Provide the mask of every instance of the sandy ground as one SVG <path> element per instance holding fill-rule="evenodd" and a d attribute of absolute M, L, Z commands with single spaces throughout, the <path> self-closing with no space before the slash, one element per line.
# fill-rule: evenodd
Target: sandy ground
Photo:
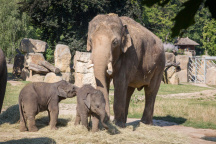
<path fill-rule="evenodd" d="M 208 129 L 198 129 L 190 127 L 181 126 L 173 122 L 169 122 L 161 120 L 153 120 L 154 125 L 162 127 L 168 129 L 172 131 L 177 131 L 184 134 L 189 136 L 192 140 L 191 143 L 194 144 L 211 144 L 216 143 L 212 141 L 216 141 L 216 130 Z M 165 98 L 171 97 L 180 98 L 192 98 L 211 97 L 214 95 L 216 95 L 216 89 L 212 89 L 214 90 L 207 90 L 199 92 L 191 93 L 169 94 L 171 95 L 159 95 L 162 97 L 167 97 Z M 67 115 L 67 114 L 71 115 L 75 115 L 76 113 L 76 104 L 66 104 L 60 103 L 60 110 L 59 114 L 62 115 Z M 128 124 L 141 121 L 139 119 L 129 118 L 127 120 L 127 124 Z M 10 81 L 12 80 L 8 81 L 11 85 L 18 85 L 22 82 L 16 81 Z M 113 120 L 113 118 L 115 117 L 111 116 L 111 120 Z"/>

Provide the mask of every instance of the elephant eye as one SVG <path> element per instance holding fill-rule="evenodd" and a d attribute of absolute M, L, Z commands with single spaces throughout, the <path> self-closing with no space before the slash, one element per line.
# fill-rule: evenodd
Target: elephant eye
<path fill-rule="evenodd" d="M 118 41 L 116 37 L 112 42 L 113 46 L 116 46 L 118 43 Z"/>
<path fill-rule="evenodd" d="M 97 105 L 97 108 L 99 108 L 99 105 Z"/>

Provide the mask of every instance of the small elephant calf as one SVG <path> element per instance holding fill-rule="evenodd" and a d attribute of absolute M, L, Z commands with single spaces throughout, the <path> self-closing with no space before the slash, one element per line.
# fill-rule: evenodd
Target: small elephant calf
<path fill-rule="evenodd" d="M 106 118 L 107 117 L 105 109 L 105 101 L 103 93 L 101 91 L 97 90 L 90 85 L 84 85 L 84 86 L 80 88 L 77 92 L 77 112 L 76 116 L 75 125 L 78 125 L 80 122 L 81 120 L 82 125 L 84 125 L 88 130 L 88 116 L 92 115 L 92 131 L 94 132 L 98 131 L 99 120 L 101 120 L 102 125 L 107 129 L 108 129 L 108 127 L 104 122 L 104 121 Z"/>
<path fill-rule="evenodd" d="M 20 132 L 27 131 L 27 121 L 28 123 L 28 130 L 31 131 L 37 131 L 38 129 L 35 125 L 35 116 L 40 112 L 44 111 L 48 111 L 51 129 L 57 129 L 56 126 L 59 112 L 59 108 L 58 103 L 62 100 L 67 98 L 71 98 L 75 96 L 76 96 L 77 87 L 63 80 L 55 83 L 35 82 L 27 84 L 21 91 L 19 97 L 19 101 L 20 121 Z"/>

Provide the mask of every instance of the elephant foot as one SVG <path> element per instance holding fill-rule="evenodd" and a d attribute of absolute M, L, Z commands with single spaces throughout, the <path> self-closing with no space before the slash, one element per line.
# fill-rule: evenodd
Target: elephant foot
<path fill-rule="evenodd" d="M 51 126 L 51 130 L 56 130 L 59 129 L 55 126 Z"/>
<path fill-rule="evenodd" d="M 20 126 L 20 129 L 19 127 L 20 132 L 24 132 L 28 130 L 27 129 L 25 126 Z"/>
<path fill-rule="evenodd" d="M 125 128 L 126 127 L 124 122 L 120 121 L 114 120 L 115 125 L 120 126 L 118 127 Z"/>
<path fill-rule="evenodd" d="M 34 132 L 38 131 L 38 128 L 35 126 L 29 128 L 29 132 Z"/>
<path fill-rule="evenodd" d="M 92 132 L 98 132 L 99 131 L 98 128 L 94 128 L 93 130 L 92 128 Z"/>
<path fill-rule="evenodd" d="M 149 120 L 141 119 L 141 122 L 148 125 L 153 125 L 153 121 L 151 120 Z"/>

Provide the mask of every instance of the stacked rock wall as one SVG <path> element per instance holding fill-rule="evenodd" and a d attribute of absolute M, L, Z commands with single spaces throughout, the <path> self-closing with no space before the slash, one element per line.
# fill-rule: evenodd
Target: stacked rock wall
<path fill-rule="evenodd" d="M 24 53 L 24 67 L 22 70 L 21 76 L 23 80 L 35 82 L 47 82 L 51 83 L 56 82 L 61 80 L 65 80 L 69 82 L 72 82 L 73 80 L 70 68 L 71 58 L 70 50 L 68 46 L 60 44 L 56 46 L 55 53 L 55 66 L 46 61 L 43 55 L 48 47 L 47 43 L 40 40 L 35 40 L 26 38 L 21 41 L 20 46 L 20 51 Z"/>
<path fill-rule="evenodd" d="M 96 84 L 94 75 L 94 71 L 93 67 L 87 67 L 89 66 L 89 62 L 91 55 L 91 53 L 86 52 L 82 52 L 76 51 L 74 58 L 74 67 L 75 71 L 74 75 L 75 79 L 75 85 L 79 86 L 79 87 L 83 85 L 84 84 L 90 84 L 94 87 L 96 87 Z"/>

